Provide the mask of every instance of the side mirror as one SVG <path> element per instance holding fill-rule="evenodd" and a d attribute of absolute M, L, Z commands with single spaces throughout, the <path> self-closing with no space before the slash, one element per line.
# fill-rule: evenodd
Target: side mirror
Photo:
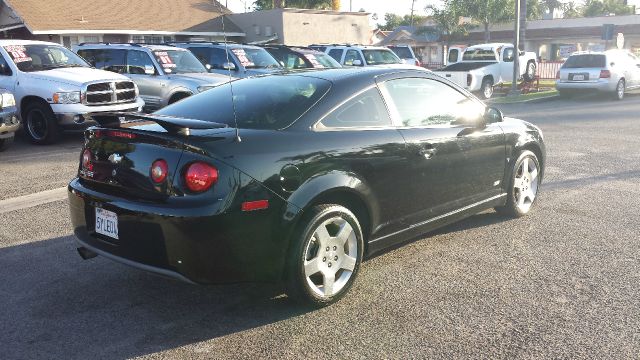
<path fill-rule="evenodd" d="M 205 68 L 208 70 L 211 70 L 212 66 L 209 64 L 205 64 Z"/>
<path fill-rule="evenodd" d="M 503 116 L 502 112 L 498 109 L 493 107 L 487 107 L 485 111 L 485 115 L 484 118 L 487 124 L 495 123 L 504 121 L 503 120 Z"/>
<path fill-rule="evenodd" d="M 361 66 L 363 65 L 361 60 L 355 59 L 357 60 L 353 60 L 352 65 L 353 66 Z"/>
<path fill-rule="evenodd" d="M 149 65 L 145 65 L 144 70 L 145 74 L 148 75 L 155 75 L 155 68 L 153 66 Z"/>
<path fill-rule="evenodd" d="M 615 66 L 615 62 L 612 62 L 611 61 L 610 66 L 614 67 L 612 66 Z"/>
<path fill-rule="evenodd" d="M 226 62 L 222 64 L 222 68 L 225 70 L 231 70 L 235 71 L 236 69 L 236 65 L 234 63 L 230 62 Z"/>

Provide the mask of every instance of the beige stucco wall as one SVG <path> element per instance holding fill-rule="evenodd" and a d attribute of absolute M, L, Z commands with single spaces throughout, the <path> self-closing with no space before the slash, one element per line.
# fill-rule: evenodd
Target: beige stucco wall
<path fill-rule="evenodd" d="M 246 35 L 244 42 L 251 42 L 265 40 L 277 34 L 279 40 L 282 40 L 283 33 L 282 10 L 276 9 L 274 10 L 268 10 L 257 12 L 234 14 L 228 16 Z M 270 26 L 272 31 L 272 35 L 270 36 L 266 34 L 266 30 L 267 26 Z M 259 31 L 259 34 L 256 33 L 256 27 Z"/>
<path fill-rule="evenodd" d="M 369 24 L 368 16 L 362 15 L 340 14 L 317 14 L 285 12 L 283 17 L 284 21 L 284 42 L 288 45 L 307 45 L 315 43 L 340 43 L 369 44 L 371 41 L 372 30 Z"/>
<path fill-rule="evenodd" d="M 290 9 L 276 9 L 257 12 L 230 15 L 229 18 L 246 33 L 246 42 L 265 40 L 277 34 L 278 38 L 277 42 L 289 45 L 308 45 L 314 43 L 342 43 L 369 44 L 371 40 L 372 30 L 370 26 L 367 14 L 337 12 L 329 11 L 309 11 Z M 267 25 L 271 27 L 272 32 L 271 36 L 265 33 Z M 256 34 L 257 28 L 261 34 Z"/>

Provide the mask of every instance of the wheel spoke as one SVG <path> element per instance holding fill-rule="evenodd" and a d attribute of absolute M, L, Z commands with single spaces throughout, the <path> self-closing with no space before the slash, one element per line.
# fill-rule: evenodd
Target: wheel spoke
<path fill-rule="evenodd" d="M 346 255 L 345 256 L 343 262 L 342 260 L 341 268 L 346 270 L 353 271 L 355 268 L 356 262 L 356 258 Z"/>
<path fill-rule="evenodd" d="M 529 173 L 529 159 L 527 158 L 525 158 L 522 163 L 522 176 L 524 177 L 525 175 Z"/>
<path fill-rule="evenodd" d="M 314 234 L 316 238 L 322 245 L 326 244 L 329 240 L 330 236 L 327 230 L 326 225 L 323 224 L 316 229 L 315 234 Z"/>
<path fill-rule="evenodd" d="M 529 189 L 525 194 L 528 199 L 529 197 L 530 202 L 534 202 L 533 201 L 535 197 L 535 195 L 532 189 Z"/>
<path fill-rule="evenodd" d="M 340 245 L 344 246 L 344 245 L 347 241 L 353 232 L 353 229 L 350 224 L 346 221 L 344 221 L 344 223 L 341 227 L 336 236 L 336 238 L 339 242 Z"/>
<path fill-rule="evenodd" d="M 310 276 L 319 272 L 320 271 L 318 258 L 317 257 L 305 262 L 304 266 L 305 272 L 305 276 L 309 277 Z"/>
<path fill-rule="evenodd" d="M 517 200 L 518 206 L 523 206 L 525 201 L 525 194 L 521 189 L 519 192 L 519 196 Z"/>
<path fill-rule="evenodd" d="M 532 182 L 535 182 L 538 175 L 538 169 L 534 167 L 535 168 L 531 171 L 530 176 Z"/>
<path fill-rule="evenodd" d="M 335 281 L 335 273 L 331 272 L 323 272 L 323 291 L 325 296 L 329 296 L 333 295 L 333 289 Z"/>

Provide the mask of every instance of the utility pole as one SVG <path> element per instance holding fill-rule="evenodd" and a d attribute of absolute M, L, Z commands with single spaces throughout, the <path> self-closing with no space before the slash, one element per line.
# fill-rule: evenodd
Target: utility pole
<path fill-rule="evenodd" d="M 410 19 L 410 25 L 413 26 L 414 12 L 414 10 L 415 0 L 412 0 L 411 12 Z"/>
<path fill-rule="evenodd" d="M 520 27 L 521 1 L 517 0 L 515 2 L 515 23 L 514 34 L 515 38 L 514 45 L 513 71 L 512 88 L 508 96 L 515 96 L 520 94 L 518 89 L 519 67 L 520 36 Z"/>
<path fill-rule="evenodd" d="M 350 0 L 349 5 L 349 12 L 350 12 L 354 11 L 352 9 L 352 0 Z"/>

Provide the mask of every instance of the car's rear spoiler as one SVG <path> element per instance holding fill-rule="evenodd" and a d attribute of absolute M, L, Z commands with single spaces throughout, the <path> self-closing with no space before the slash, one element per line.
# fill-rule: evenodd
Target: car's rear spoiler
<path fill-rule="evenodd" d="M 189 136 L 192 129 L 197 130 L 215 129 L 227 127 L 227 125 L 219 123 L 207 121 L 166 116 L 131 112 L 105 112 L 103 113 L 94 113 L 87 116 L 89 120 L 93 120 L 103 127 L 114 128 L 120 128 L 123 124 L 127 124 L 138 121 L 146 121 L 155 122 L 170 133 Z"/>

